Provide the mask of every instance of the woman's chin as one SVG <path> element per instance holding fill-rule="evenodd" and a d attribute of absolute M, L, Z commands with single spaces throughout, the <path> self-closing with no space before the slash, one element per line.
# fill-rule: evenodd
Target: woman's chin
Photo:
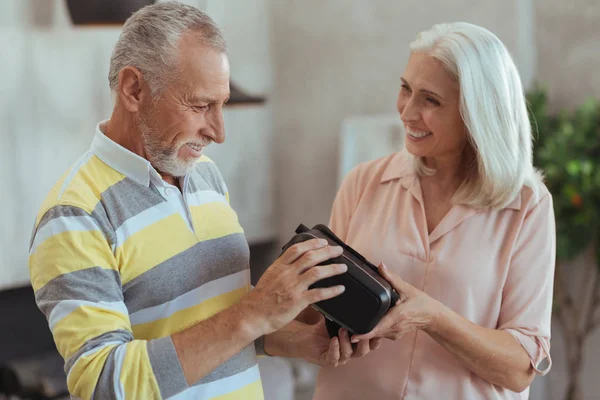
<path fill-rule="evenodd" d="M 429 152 L 425 149 L 420 146 L 412 144 L 413 143 L 406 143 L 405 146 L 406 150 L 412 155 L 416 157 L 427 157 L 429 156 Z"/>

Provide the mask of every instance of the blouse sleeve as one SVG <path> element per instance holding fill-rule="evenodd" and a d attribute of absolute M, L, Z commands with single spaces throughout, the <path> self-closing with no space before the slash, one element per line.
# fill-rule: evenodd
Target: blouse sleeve
<path fill-rule="evenodd" d="M 553 295 L 556 242 L 555 222 L 551 195 L 548 193 L 534 206 L 530 209 L 525 217 L 512 254 L 508 273 L 503 292 L 498 328 L 511 334 L 521 344 L 528 354 L 534 369 L 538 375 L 544 375 L 550 370 L 552 363 L 550 355 L 550 331 Z M 546 358 L 547 362 L 545 367 L 538 366 Z"/>

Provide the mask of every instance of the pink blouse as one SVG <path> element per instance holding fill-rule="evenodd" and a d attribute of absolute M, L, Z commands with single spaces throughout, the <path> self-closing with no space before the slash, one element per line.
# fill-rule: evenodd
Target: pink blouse
<path fill-rule="evenodd" d="M 535 195 L 531 188 L 524 187 L 512 203 L 500 210 L 478 209 L 463 205 L 455 205 L 432 232 L 428 235 L 419 180 L 412 170 L 411 161 L 405 153 L 396 154 L 357 166 L 346 177 L 334 202 L 330 225 L 335 233 L 375 264 L 382 262 L 406 281 L 479 326 L 508 331 L 527 351 L 537 374 L 545 375 L 551 367 L 550 349 L 550 332 L 555 254 L 555 226 L 551 194 L 541 182 Z M 375 400 L 400 399 L 527 399 L 529 392 L 516 393 L 491 384 L 466 368 L 449 352 L 422 331 L 406 335 L 395 342 L 385 340 L 379 349 L 362 358 L 352 360 L 342 368 L 321 368 L 317 380 L 315 400 L 371 399 Z M 546 358 L 545 370 L 538 369 L 538 364 Z"/>

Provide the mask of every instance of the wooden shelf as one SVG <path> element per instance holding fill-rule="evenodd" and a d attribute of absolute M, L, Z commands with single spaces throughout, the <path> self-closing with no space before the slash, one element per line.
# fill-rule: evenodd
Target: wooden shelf
<path fill-rule="evenodd" d="M 237 85 L 230 81 L 230 91 L 231 96 L 227 106 L 245 105 L 249 105 L 262 104 L 266 101 L 266 97 L 251 95 L 246 93 L 241 90 Z"/>

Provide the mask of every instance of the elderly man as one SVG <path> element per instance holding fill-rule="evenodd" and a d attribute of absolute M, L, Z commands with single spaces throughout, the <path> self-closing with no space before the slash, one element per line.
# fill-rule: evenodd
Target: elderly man
<path fill-rule="evenodd" d="M 270 354 L 303 358 L 318 364 L 336 365 L 347 362 L 353 351 L 346 332 L 330 341 L 322 322 L 312 326 L 296 320 L 301 311 L 312 303 L 339 295 L 344 288 L 308 289 L 317 280 L 345 272 L 345 265 L 316 266 L 342 252 L 316 240 L 292 247 L 268 268 L 254 289 L 250 291 L 248 246 L 234 211 L 230 208 L 227 188 L 213 162 L 201 154 L 205 145 L 224 142 L 222 109 L 229 96 L 229 66 L 222 32 L 204 12 L 178 3 L 161 2 L 138 11 L 126 22 L 110 61 L 109 82 L 116 102 L 111 118 L 98 124 L 90 150 L 66 173 L 49 194 L 37 216 L 30 251 L 30 272 L 37 303 L 46 316 L 60 354 L 64 357 L 69 390 L 76 398 L 194 398 L 261 399 L 263 395 L 254 345 Z M 365 355 L 376 343 L 362 343 L 355 355 Z"/>

